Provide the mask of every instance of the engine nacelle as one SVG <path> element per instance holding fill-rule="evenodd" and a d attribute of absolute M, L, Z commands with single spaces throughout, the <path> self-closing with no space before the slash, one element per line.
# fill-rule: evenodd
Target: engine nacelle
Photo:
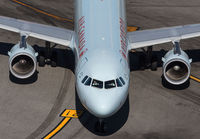
<path fill-rule="evenodd" d="M 21 47 L 21 45 L 22 44 L 18 43 L 8 52 L 9 58 L 9 67 L 11 74 L 20 79 L 25 79 L 30 77 L 35 73 L 37 66 L 37 59 L 38 53 L 36 53 L 34 49 L 30 45 L 26 44 L 25 43 L 26 47 Z"/>
<path fill-rule="evenodd" d="M 191 71 L 191 67 L 190 63 L 192 62 L 192 59 L 189 59 L 188 55 L 182 50 L 180 48 L 179 52 L 180 51 L 179 53 L 175 53 L 175 48 L 174 48 L 165 55 L 163 59 L 162 57 L 163 65 L 163 74 L 166 80 L 170 83 L 174 85 L 180 85 L 184 83 L 189 79 Z"/>

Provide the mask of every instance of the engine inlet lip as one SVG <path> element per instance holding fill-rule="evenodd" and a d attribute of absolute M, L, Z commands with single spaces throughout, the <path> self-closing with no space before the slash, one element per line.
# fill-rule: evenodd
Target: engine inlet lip
<path fill-rule="evenodd" d="M 170 83 L 174 85 L 180 85 L 184 83 L 189 79 L 191 72 L 190 68 L 191 66 L 185 61 L 181 59 L 177 58 L 169 60 L 166 64 L 165 63 L 163 70 L 164 68 L 163 72 L 165 79 Z M 166 74 L 166 69 L 168 65 L 172 63 L 173 62 L 181 62 L 186 65 L 188 71 L 188 75 L 183 79 L 179 81 L 176 81 L 170 80 Z"/>
<path fill-rule="evenodd" d="M 26 79 L 30 77 L 35 73 L 37 66 L 36 60 L 33 56 L 28 53 L 24 52 L 20 52 L 22 53 L 15 54 L 10 60 L 9 65 L 10 72 L 16 77 L 20 79 Z M 32 59 L 32 60 L 34 64 L 33 70 L 29 73 L 25 75 L 19 75 L 13 70 L 12 65 L 13 60 L 17 57 L 21 55 L 23 55 L 27 56 Z"/>

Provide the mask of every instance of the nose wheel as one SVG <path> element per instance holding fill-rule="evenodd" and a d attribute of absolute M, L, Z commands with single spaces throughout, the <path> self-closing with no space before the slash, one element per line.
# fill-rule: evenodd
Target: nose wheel
<path fill-rule="evenodd" d="M 107 128 L 106 129 L 106 124 L 104 120 L 105 119 L 100 119 L 96 122 L 95 127 L 95 131 L 101 133 L 105 133 Z"/>

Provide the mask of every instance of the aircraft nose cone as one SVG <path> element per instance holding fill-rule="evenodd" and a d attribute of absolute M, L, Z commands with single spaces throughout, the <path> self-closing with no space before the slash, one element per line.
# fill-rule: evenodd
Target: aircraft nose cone
<path fill-rule="evenodd" d="M 94 109 L 91 110 L 96 114 L 94 115 L 98 115 L 97 116 L 102 118 L 104 117 L 107 117 L 113 113 L 113 111 L 110 107 L 109 109 L 109 106 L 103 106 L 105 105 L 101 106 L 100 106 Z"/>
<path fill-rule="evenodd" d="M 124 103 L 127 97 L 128 93 L 127 88 L 128 90 L 128 86 L 123 88 L 104 89 L 97 89 L 94 87 L 88 87 L 81 84 L 83 83 L 81 83 L 77 85 L 77 92 L 83 106 L 93 115 L 99 118 L 106 118 L 111 116 L 117 112 L 121 107 Z"/>
<path fill-rule="evenodd" d="M 110 116 L 116 112 L 118 110 L 119 106 L 118 102 L 114 101 L 115 100 L 110 100 L 110 103 L 109 101 L 101 100 L 103 101 L 98 101 L 91 103 L 89 103 L 88 108 L 89 111 L 96 116 L 100 118 L 105 118 Z"/>

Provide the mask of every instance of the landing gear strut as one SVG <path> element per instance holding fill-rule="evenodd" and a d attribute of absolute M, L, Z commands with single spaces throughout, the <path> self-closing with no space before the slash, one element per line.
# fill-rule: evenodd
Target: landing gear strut
<path fill-rule="evenodd" d="M 57 65 L 57 54 L 54 50 L 53 52 L 53 48 L 57 45 L 56 44 L 51 47 L 51 43 L 47 41 L 45 43 L 45 50 L 40 52 L 38 59 L 39 65 L 40 67 L 44 67 L 46 63 L 47 64 L 48 64 L 52 66 L 52 67 L 56 67 Z"/>
<path fill-rule="evenodd" d="M 106 125 L 104 119 L 99 119 L 95 125 L 95 130 L 96 132 L 105 133 L 106 131 Z"/>
<path fill-rule="evenodd" d="M 153 71 L 156 71 L 157 69 L 158 63 L 157 56 L 152 54 L 152 48 L 153 50 L 152 46 L 150 46 L 146 49 L 148 50 L 146 50 L 143 48 L 142 47 L 143 53 L 140 57 L 140 65 L 141 69 L 144 69 L 142 70 L 149 68 Z"/>

